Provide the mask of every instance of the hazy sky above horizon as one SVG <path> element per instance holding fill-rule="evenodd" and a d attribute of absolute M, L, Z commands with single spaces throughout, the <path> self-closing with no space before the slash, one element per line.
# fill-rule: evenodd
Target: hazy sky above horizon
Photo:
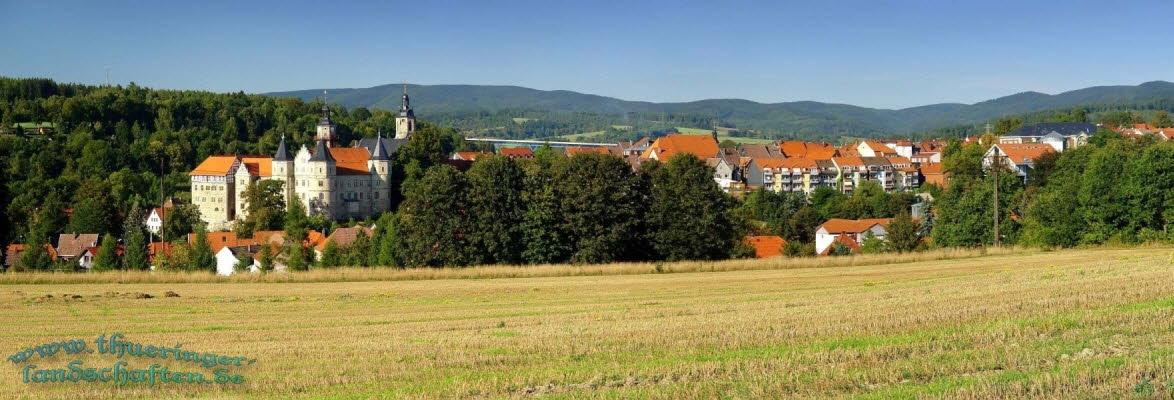
<path fill-rule="evenodd" d="M 0 76 L 45 77 L 67 82 L 102 83 L 108 67 L 112 84 L 136 83 L 156 88 L 259 92 L 320 88 L 367 87 L 389 83 L 514 85 L 546 90 L 562 89 L 632 100 L 671 102 L 718 98 L 740 98 L 762 102 L 811 100 L 884 108 L 899 108 L 945 102 L 971 103 L 1029 90 L 1053 93 L 1099 85 L 1137 84 L 1154 80 L 1174 80 L 1174 41 L 1167 25 L 1174 15 L 1174 2 L 1166 0 L 1125 2 L 1045 1 L 819 1 L 815 2 L 667 1 L 438 1 L 270 2 L 213 1 L 183 2 L 122 2 L 0 0 Z"/>

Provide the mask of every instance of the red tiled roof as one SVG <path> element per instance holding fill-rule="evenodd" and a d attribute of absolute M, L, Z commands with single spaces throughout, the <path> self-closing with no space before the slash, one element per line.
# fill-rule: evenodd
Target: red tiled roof
<path fill-rule="evenodd" d="M 825 256 L 830 255 L 835 246 L 835 243 L 841 243 L 850 249 L 852 253 L 859 253 L 861 249 L 860 245 L 852 238 L 844 233 L 840 233 L 833 241 L 821 254 Z"/>
<path fill-rule="evenodd" d="M 823 229 L 830 233 L 861 233 L 878 224 L 886 228 L 892 218 L 880 218 L 878 219 L 861 219 L 857 220 L 841 219 L 831 219 L 821 225 L 817 229 Z"/>
<path fill-rule="evenodd" d="M 373 236 L 374 231 L 372 229 L 360 226 L 344 228 L 337 229 L 329 235 L 329 237 L 319 242 L 315 247 L 319 250 L 324 250 L 328 242 L 333 242 L 339 247 L 344 248 L 349 246 L 355 241 L 358 236 L 359 232 L 363 232 L 369 237 Z"/>
<path fill-rule="evenodd" d="M 258 244 L 255 239 L 238 238 L 235 232 L 208 232 L 206 237 L 208 243 L 212 249 L 213 253 L 219 252 L 222 247 L 232 247 L 254 245 Z M 195 244 L 196 233 L 188 234 L 187 239 L 189 244 Z"/>
<path fill-rule="evenodd" d="M 757 258 L 764 258 L 773 257 L 781 255 L 781 250 L 785 247 L 787 242 L 779 236 L 748 236 L 746 239 L 749 244 L 755 248 L 755 254 Z"/>

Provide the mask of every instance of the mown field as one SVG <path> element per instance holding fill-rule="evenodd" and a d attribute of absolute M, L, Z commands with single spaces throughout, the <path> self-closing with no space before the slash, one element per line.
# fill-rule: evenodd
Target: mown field
<path fill-rule="evenodd" d="M 857 265 L 752 261 L 711 264 L 712 272 L 638 273 L 631 267 L 618 274 L 475 279 L 475 275 L 451 275 L 461 279 L 343 282 L 274 282 L 235 280 L 226 282 L 21 284 L 15 278 L 0 286 L 0 353 L 5 355 L 42 343 L 122 332 L 126 340 L 257 359 L 256 364 L 232 369 L 247 378 L 239 388 L 180 384 L 118 387 L 100 383 L 26 384 L 20 381 L 22 365 L 5 361 L 0 373 L 0 398 L 170 397 L 249 398 L 490 397 L 813 398 L 1169 398 L 1174 381 L 1174 273 L 1169 247 L 1057 251 L 1019 251 L 986 256 L 893 263 L 894 258 L 864 258 Z M 91 364 L 110 364 L 117 360 L 109 355 L 89 354 L 32 360 L 40 367 L 60 367 L 75 357 Z M 660 271 L 706 271 L 704 262 L 687 269 L 661 265 Z M 133 367 L 146 367 L 143 359 L 124 358 Z M 152 294 L 154 299 L 133 298 L 127 292 Z M 168 290 L 181 297 L 161 297 Z"/>

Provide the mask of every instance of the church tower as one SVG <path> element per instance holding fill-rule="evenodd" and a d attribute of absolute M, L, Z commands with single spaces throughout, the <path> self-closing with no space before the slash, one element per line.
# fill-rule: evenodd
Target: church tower
<path fill-rule="evenodd" d="M 396 126 L 395 139 L 408 139 L 415 130 L 416 128 L 416 122 L 413 111 L 410 105 L 409 98 L 406 88 L 406 84 L 404 84 L 403 89 L 401 110 L 396 118 Z"/>
<path fill-rule="evenodd" d="M 333 147 L 334 141 L 337 140 L 336 131 L 336 127 L 330 117 L 330 111 L 328 105 L 324 103 L 322 108 L 323 114 L 322 118 L 317 126 L 317 132 L 315 138 L 316 141 L 326 141 L 326 147 Z"/>

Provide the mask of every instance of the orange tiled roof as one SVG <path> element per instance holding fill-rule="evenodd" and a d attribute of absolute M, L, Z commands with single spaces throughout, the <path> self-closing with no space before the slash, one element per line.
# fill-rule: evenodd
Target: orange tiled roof
<path fill-rule="evenodd" d="M 271 165 L 272 157 L 266 156 L 240 156 L 242 163 L 248 171 L 250 175 L 264 177 L 271 176 Z"/>
<path fill-rule="evenodd" d="M 920 170 L 922 174 L 941 174 L 943 171 L 942 167 L 942 163 L 924 163 L 920 165 Z"/>
<path fill-rule="evenodd" d="M 838 167 L 842 168 L 846 166 L 851 167 L 861 167 L 865 165 L 864 161 L 858 156 L 843 156 L 839 157 L 834 157 L 833 160 Z"/>
<path fill-rule="evenodd" d="M 863 143 L 875 152 L 883 154 L 897 154 L 895 150 L 888 146 L 878 141 L 874 140 L 867 140 Z"/>
<path fill-rule="evenodd" d="M 880 218 L 878 219 L 861 219 L 857 220 L 843 219 L 830 219 L 819 227 L 830 233 L 861 233 L 869 229 L 873 226 L 879 224 L 886 228 L 892 218 Z"/>
<path fill-rule="evenodd" d="M 188 174 L 191 175 L 202 175 L 223 176 L 228 174 L 236 160 L 236 156 L 210 156 Z"/>
<path fill-rule="evenodd" d="M 335 159 L 337 175 L 365 175 L 370 173 L 367 165 L 370 155 L 365 147 L 350 148 L 334 147 L 329 148 L 331 156 Z"/>
<path fill-rule="evenodd" d="M 601 147 L 569 147 L 565 149 L 568 156 L 572 156 L 578 154 L 591 153 L 610 154 L 607 148 Z"/>
<path fill-rule="evenodd" d="M 1020 163 L 1029 162 L 1042 155 L 1049 152 L 1054 152 L 1055 148 L 1050 145 L 1042 143 L 1025 143 L 1021 144 L 998 144 L 997 146 L 1012 163 Z"/>
<path fill-rule="evenodd" d="M 716 157 L 719 151 L 718 144 L 712 136 L 704 135 L 694 135 L 670 134 L 656 140 L 643 154 L 641 158 L 650 158 L 655 153 L 658 160 L 665 161 L 669 160 L 673 155 L 680 153 L 689 153 L 704 160 L 704 159 Z"/>
<path fill-rule="evenodd" d="M 456 152 L 456 157 L 461 160 L 467 160 L 472 161 L 476 160 L 479 156 L 487 154 L 483 152 Z"/>
<path fill-rule="evenodd" d="M 214 253 L 219 252 L 222 247 L 232 247 L 254 245 L 258 244 L 255 239 L 238 238 L 235 232 L 207 232 L 207 241 Z M 189 244 L 195 244 L 196 233 L 188 234 L 187 239 Z"/>
<path fill-rule="evenodd" d="M 748 236 L 746 239 L 749 244 L 755 248 L 755 252 L 756 258 L 764 258 L 773 257 L 781 255 L 781 250 L 785 247 L 787 242 L 779 236 Z"/>

